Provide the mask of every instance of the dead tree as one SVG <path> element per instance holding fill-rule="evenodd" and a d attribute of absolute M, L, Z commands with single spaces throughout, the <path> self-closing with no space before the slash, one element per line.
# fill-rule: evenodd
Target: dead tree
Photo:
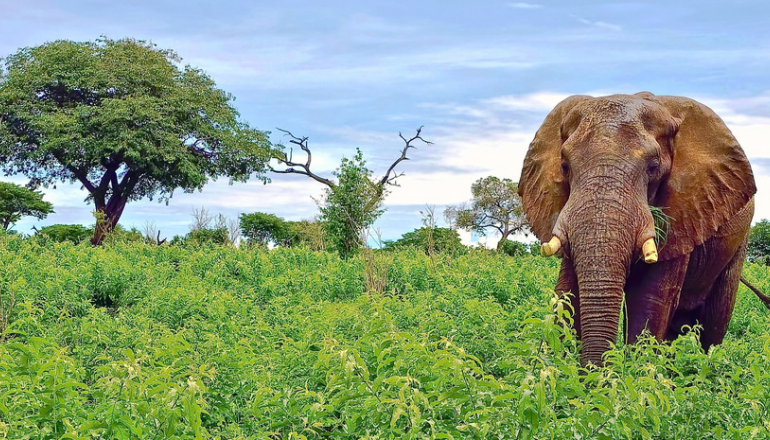
<path fill-rule="evenodd" d="M 367 179 L 368 184 L 372 186 L 372 196 L 363 207 L 363 212 L 374 212 L 378 207 L 386 193 L 386 186 L 398 186 L 396 180 L 405 173 L 396 171 L 397 164 L 410 159 L 407 155 L 410 149 L 416 148 L 414 143 L 418 141 L 430 146 L 433 143 L 421 137 L 422 126 L 416 130 L 416 134 L 408 139 L 399 132 L 399 136 L 404 143 L 404 147 L 400 150 L 400 155 L 389 167 L 383 176 L 378 179 Z M 308 146 L 308 138 L 296 136 L 290 132 L 279 128 L 278 130 L 290 137 L 290 143 L 298 146 L 306 155 L 305 162 L 294 161 L 292 149 L 287 156 L 285 152 L 277 161 L 286 168 L 280 169 L 270 167 L 271 171 L 278 174 L 297 174 L 304 175 L 326 186 L 328 190 L 333 193 L 337 188 L 338 184 L 332 180 L 318 175 L 311 170 L 312 154 Z M 360 224 L 349 211 L 345 210 L 346 219 L 344 220 L 353 229 L 360 232 L 368 226 Z"/>
<path fill-rule="evenodd" d="M 278 130 L 291 138 L 289 142 L 298 146 L 306 155 L 306 159 L 304 163 L 293 161 L 293 155 L 291 151 L 288 156 L 284 153 L 283 157 L 277 160 L 287 168 L 283 169 L 276 169 L 271 166 L 270 170 L 275 173 L 282 174 L 298 174 L 305 175 L 316 181 L 325 185 L 332 190 L 336 187 L 336 183 L 326 178 L 319 176 L 310 170 L 312 158 L 312 154 L 308 146 L 308 137 L 297 137 L 289 131 L 278 128 Z M 422 138 L 421 135 L 422 126 L 416 130 L 416 134 L 407 140 L 399 131 L 399 137 L 404 141 L 405 145 L 401 151 L 401 155 L 392 163 L 382 178 L 372 183 L 384 189 L 385 185 L 399 186 L 395 181 L 398 177 L 404 176 L 404 172 L 398 173 L 395 170 L 396 166 L 403 161 L 410 160 L 407 156 L 408 150 L 416 148 L 412 143 L 418 140 L 428 145 L 432 145 L 433 143 Z"/>

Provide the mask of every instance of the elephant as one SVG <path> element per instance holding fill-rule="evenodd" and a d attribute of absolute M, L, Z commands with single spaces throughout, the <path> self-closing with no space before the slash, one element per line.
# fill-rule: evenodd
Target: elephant
<path fill-rule="evenodd" d="M 626 306 L 625 334 L 627 343 L 634 343 L 646 328 L 658 341 L 671 340 L 681 334 L 685 325 L 701 324 L 700 343 L 705 350 L 723 341 L 733 311 L 754 209 L 755 181 L 750 163 L 735 137 L 713 110 L 690 98 L 643 93 L 597 97 L 578 95 L 566 98 L 548 114 L 526 152 L 518 190 L 530 228 L 543 244 L 542 255 L 557 254 L 562 257 L 556 292 L 569 294 L 576 334 L 582 343 L 580 351 L 581 364 L 601 366 L 603 355 L 616 340 L 622 304 Z M 669 217 L 666 241 L 658 241 L 651 207 L 658 207 Z"/>

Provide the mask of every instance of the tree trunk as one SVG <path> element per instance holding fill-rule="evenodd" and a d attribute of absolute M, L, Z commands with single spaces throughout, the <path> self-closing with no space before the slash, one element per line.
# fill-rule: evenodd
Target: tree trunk
<path fill-rule="evenodd" d="M 127 197 L 120 197 L 117 195 L 113 195 L 107 204 L 100 207 L 97 203 L 96 214 L 96 222 L 94 230 L 94 235 L 91 240 L 92 246 L 99 246 L 107 235 L 112 233 L 120 218 L 127 202 Z"/>
<path fill-rule="evenodd" d="M 505 230 L 502 234 L 501 238 L 498 242 L 496 248 L 496 252 L 501 252 L 506 241 L 511 232 L 510 230 Z"/>

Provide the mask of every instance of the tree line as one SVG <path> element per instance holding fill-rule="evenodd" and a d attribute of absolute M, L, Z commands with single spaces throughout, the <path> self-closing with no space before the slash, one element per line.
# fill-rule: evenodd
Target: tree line
<path fill-rule="evenodd" d="M 227 176 L 232 184 L 254 178 L 268 183 L 268 173 L 304 175 L 325 186 L 318 222 L 287 222 L 263 213 L 245 215 L 240 219 L 242 232 L 251 240 L 287 247 L 301 243 L 322 246 L 311 238 L 324 231 L 328 247 L 347 257 L 366 244 L 364 233 L 384 211 L 383 200 L 402 174 L 396 167 L 408 158 L 409 149 L 432 144 L 422 137 L 422 127 L 411 138 L 398 134 L 404 143 L 401 153 L 382 176 L 375 177 L 358 149 L 352 158 L 345 158 L 329 178 L 311 171 L 312 154 L 307 139 L 282 130 L 289 138 L 289 147 L 270 143 L 268 131 L 256 130 L 243 121 L 233 105 L 234 96 L 216 87 L 215 82 L 202 70 L 186 65 L 180 68 L 181 58 L 173 51 L 131 38 L 115 40 L 104 37 L 91 42 L 56 41 L 21 49 L 5 58 L 0 73 L 0 167 L 6 176 L 21 175 L 29 180 L 26 188 L 8 183 L 0 185 L 0 216 L 6 231 L 24 215 L 41 219 L 54 211 L 50 203 L 43 201 L 39 188 L 55 188 L 58 183 L 79 183 L 87 194 L 85 201 L 92 204 L 96 221 L 93 229 L 58 226 L 47 231 L 52 236 L 80 236 L 89 232 L 91 244 L 99 245 L 109 233 L 114 233 L 127 203 L 145 198 L 168 202 L 176 190 L 190 192 L 201 189 L 211 179 Z M 501 235 L 500 250 L 510 234 L 526 229 L 514 181 L 489 177 L 474 183 L 472 203 L 448 208 L 444 215 L 451 227 L 470 228 L 481 235 L 495 230 Z M 305 155 L 301 161 L 293 156 L 295 146 Z M 208 228 L 196 228 L 199 235 Z"/>

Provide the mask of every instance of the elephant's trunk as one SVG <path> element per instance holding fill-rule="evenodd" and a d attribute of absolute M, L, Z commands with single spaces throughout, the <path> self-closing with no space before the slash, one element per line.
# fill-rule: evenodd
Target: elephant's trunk
<path fill-rule="evenodd" d="M 570 197 L 584 202 L 579 205 L 569 207 L 566 220 L 571 257 L 577 279 L 579 295 L 581 337 L 583 344 L 580 358 L 583 364 L 591 363 L 602 366 L 602 355 L 616 339 L 625 283 L 633 259 L 641 256 L 643 244 L 647 242 L 652 225 L 652 220 L 646 201 L 638 197 L 632 197 L 622 190 L 620 179 L 600 179 L 600 185 L 590 185 Z"/>

